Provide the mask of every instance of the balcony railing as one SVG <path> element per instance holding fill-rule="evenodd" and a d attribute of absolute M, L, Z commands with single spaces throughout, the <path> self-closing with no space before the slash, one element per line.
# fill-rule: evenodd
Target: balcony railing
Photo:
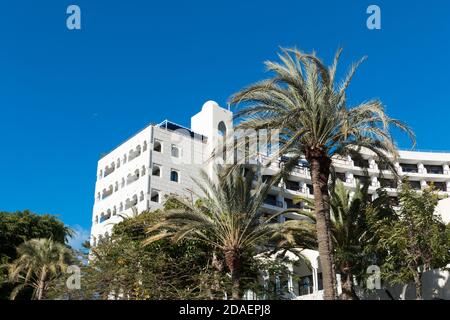
<path fill-rule="evenodd" d="M 133 174 L 135 175 L 131 175 L 127 177 L 127 185 L 128 185 L 138 180 L 139 178 L 139 174 Z"/>

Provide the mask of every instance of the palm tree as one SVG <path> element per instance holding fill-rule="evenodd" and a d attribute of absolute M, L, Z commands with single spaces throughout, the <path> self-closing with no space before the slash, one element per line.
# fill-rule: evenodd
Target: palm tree
<path fill-rule="evenodd" d="M 225 258 L 225 263 L 231 274 L 232 288 L 232 299 L 241 299 L 241 291 L 240 284 L 243 260 L 246 254 L 274 242 L 286 249 L 297 247 L 311 248 L 315 243 L 315 235 L 313 231 L 313 225 L 306 220 L 300 221 L 295 225 L 295 236 L 292 235 L 291 226 L 272 222 L 281 212 L 265 218 L 260 210 L 271 185 L 254 179 L 255 175 L 254 171 L 240 167 L 233 170 L 229 174 L 219 175 L 217 183 L 212 181 L 206 173 L 202 171 L 202 182 L 195 181 L 204 195 L 198 195 L 200 199 L 196 205 L 185 199 L 177 198 L 180 203 L 179 209 L 168 210 L 162 222 L 148 229 L 149 233 L 154 233 L 145 240 L 145 244 L 151 243 L 160 239 L 169 237 L 176 241 L 184 239 L 193 239 L 205 242 L 215 250 L 222 252 Z M 154 231 L 158 231 L 155 235 Z"/>
<path fill-rule="evenodd" d="M 361 186 L 358 182 L 353 195 L 346 189 L 341 181 L 337 181 L 334 188 L 331 192 L 331 208 L 332 236 L 335 253 L 335 263 L 341 275 L 341 284 L 342 290 L 341 299 L 348 300 L 354 300 L 358 299 L 354 289 L 354 284 L 353 280 L 355 269 L 363 266 L 364 254 L 363 241 L 367 231 L 366 212 L 367 205 L 370 205 L 368 190 L 368 184 Z"/>
<path fill-rule="evenodd" d="M 45 298 L 47 292 L 52 281 L 61 275 L 67 268 L 71 257 L 70 251 L 62 244 L 49 239 L 41 238 L 43 239 L 32 239 L 23 243 L 17 248 L 18 258 L 11 263 L 7 265 L 9 281 L 18 284 L 11 293 L 11 299 L 14 300 L 19 292 L 23 289 L 29 287 L 33 287 L 33 292 L 32 299 L 40 300 Z"/>
<path fill-rule="evenodd" d="M 321 265 L 323 270 L 324 299 L 336 299 L 336 282 L 333 261 L 333 249 L 331 237 L 331 229 L 328 181 L 332 167 L 332 158 L 336 156 L 358 156 L 363 148 L 370 150 L 378 157 L 379 161 L 395 172 L 395 167 L 389 155 L 396 157 L 397 151 L 390 133 L 390 127 L 393 126 L 407 132 L 412 140 L 415 140 L 412 131 L 402 122 L 388 117 L 381 102 L 377 100 L 371 100 L 354 107 L 347 106 L 346 91 L 356 70 L 364 58 L 352 66 L 349 72 L 342 82 L 336 85 L 336 74 L 337 66 L 342 50 L 338 49 L 332 66 L 328 67 L 314 54 L 305 54 L 295 49 L 282 49 L 283 54 L 279 54 L 282 63 L 269 61 L 265 63 L 268 70 L 274 72 L 274 77 L 252 85 L 233 95 L 230 100 L 232 105 L 244 104 L 235 114 L 235 118 L 240 121 L 236 129 L 280 129 L 280 147 L 274 157 L 282 155 L 290 157 L 285 169 L 291 169 L 303 155 L 309 163 L 315 202 L 315 210 L 319 252 Z"/>

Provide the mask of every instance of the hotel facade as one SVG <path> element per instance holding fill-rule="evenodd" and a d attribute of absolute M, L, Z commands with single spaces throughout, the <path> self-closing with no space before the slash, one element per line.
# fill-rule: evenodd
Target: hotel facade
<path fill-rule="evenodd" d="M 98 161 L 97 176 L 95 187 L 95 199 L 92 216 L 91 245 L 95 246 L 102 238 L 111 234 L 113 226 L 127 216 L 144 211 L 162 208 L 166 196 L 173 194 L 194 198 L 199 193 L 193 179 L 199 178 L 199 173 L 202 168 L 213 178 L 214 165 L 211 156 L 221 138 L 233 132 L 233 112 L 220 107 L 215 101 L 207 101 L 199 112 L 191 118 L 191 128 L 186 128 L 167 120 L 155 125 L 149 125 L 121 144 Z M 450 196 L 450 153 L 400 151 L 396 166 L 400 175 L 408 178 L 413 189 L 420 190 L 432 184 L 437 188 L 443 199 Z M 332 159 L 336 174 L 350 191 L 355 189 L 357 181 L 363 182 L 369 179 L 369 191 L 372 197 L 376 197 L 376 189 L 383 187 L 396 205 L 399 185 L 390 172 L 379 166 L 374 155 L 368 152 L 363 155 L 363 159 L 341 158 Z M 277 280 L 289 299 L 320 299 L 322 292 L 321 270 L 317 251 L 305 250 L 304 253 L 310 261 L 309 266 L 301 262 L 295 263 L 297 259 L 295 255 L 289 256 L 293 263 L 288 266 L 297 280 L 290 276 Z M 261 210 L 268 214 L 299 206 L 292 201 L 295 196 L 313 198 L 311 176 L 306 160 L 295 167 L 290 176 L 272 188 Z M 278 173 L 283 163 L 283 159 L 279 159 L 262 168 L 262 178 Z M 446 223 L 450 222 L 450 199 L 440 201 L 438 211 Z M 265 165 L 269 163 L 267 155 L 260 155 L 251 161 Z M 294 212 L 279 216 L 279 221 L 299 218 Z"/>

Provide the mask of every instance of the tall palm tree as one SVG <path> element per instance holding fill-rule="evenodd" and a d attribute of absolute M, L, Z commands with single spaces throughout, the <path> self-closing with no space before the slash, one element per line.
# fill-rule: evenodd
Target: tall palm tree
<path fill-rule="evenodd" d="M 69 250 L 62 244 L 49 239 L 41 238 L 43 239 L 32 239 L 23 243 L 17 248 L 18 258 L 11 263 L 7 265 L 9 281 L 13 283 L 18 284 L 11 293 L 11 299 L 15 299 L 18 293 L 23 289 L 29 287 L 33 288 L 33 292 L 32 299 L 40 300 L 45 299 L 50 283 L 63 273 L 70 263 L 71 255 Z"/>
<path fill-rule="evenodd" d="M 359 155 L 362 148 L 371 150 L 381 162 L 395 172 L 395 167 L 389 155 L 396 157 L 397 151 L 390 132 L 391 125 L 407 132 L 412 140 L 415 140 L 412 131 L 402 122 L 388 117 L 381 102 L 377 100 L 372 100 L 353 107 L 347 106 L 346 91 L 356 70 L 364 58 L 352 66 L 349 72 L 342 82 L 336 85 L 336 74 L 337 66 L 342 50 L 338 49 L 332 66 L 328 67 L 314 54 L 305 54 L 295 49 L 283 49 L 280 55 L 281 63 L 268 61 L 265 63 L 268 70 L 275 74 L 272 78 L 252 85 L 233 95 L 229 102 L 234 105 L 243 105 L 235 114 L 235 118 L 240 121 L 236 129 L 280 129 L 280 147 L 274 156 L 286 155 L 290 158 L 286 165 L 287 169 L 292 168 L 303 155 L 310 165 L 313 186 L 318 244 L 324 284 L 324 299 L 336 299 L 336 282 L 333 261 L 328 180 L 332 166 L 332 158 L 336 156 Z"/>
<path fill-rule="evenodd" d="M 198 195 L 201 201 L 197 201 L 197 205 L 187 200 L 179 198 L 181 209 L 168 210 L 162 222 L 148 229 L 148 233 L 154 233 L 143 243 L 148 244 L 163 238 L 171 237 L 175 242 L 184 239 L 194 239 L 202 241 L 210 245 L 216 250 L 222 252 L 225 258 L 225 263 L 231 274 L 232 286 L 232 299 L 241 299 L 241 291 L 240 284 L 243 258 L 248 253 L 270 243 L 279 243 L 285 248 L 299 247 L 309 248 L 315 246 L 315 237 L 313 225 L 306 220 L 298 222 L 295 226 L 295 237 L 290 225 L 286 225 L 272 222 L 280 213 L 265 218 L 260 210 L 271 185 L 254 179 L 255 175 L 254 171 L 241 167 L 231 171 L 230 174 L 220 175 L 217 183 L 212 181 L 206 173 L 202 171 L 202 180 L 196 182 L 203 194 Z"/>

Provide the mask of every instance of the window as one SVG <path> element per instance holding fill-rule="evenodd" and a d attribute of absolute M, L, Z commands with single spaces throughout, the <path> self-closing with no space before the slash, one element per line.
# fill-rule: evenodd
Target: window
<path fill-rule="evenodd" d="M 387 163 L 379 161 L 378 160 L 377 165 L 379 170 L 390 170 L 390 169 Z"/>
<path fill-rule="evenodd" d="M 381 187 L 384 188 L 397 188 L 398 185 L 396 180 L 390 179 L 388 179 L 380 178 L 379 181 Z"/>
<path fill-rule="evenodd" d="M 170 177 L 170 181 L 175 182 L 179 182 L 179 175 L 177 171 L 175 170 L 171 170 Z"/>
<path fill-rule="evenodd" d="M 155 164 L 153 166 L 152 172 L 152 176 L 156 176 L 161 177 L 161 169 L 159 165 Z"/>
<path fill-rule="evenodd" d="M 124 153 L 123 159 L 123 163 L 126 163 L 127 159 L 126 153 L 125 155 Z"/>
<path fill-rule="evenodd" d="M 438 191 L 442 191 L 446 192 L 447 191 L 447 187 L 446 182 L 428 182 L 428 185 L 433 185 Z"/>
<path fill-rule="evenodd" d="M 418 168 L 416 164 L 400 164 L 401 167 L 403 172 L 413 173 L 417 173 L 418 172 Z"/>
<path fill-rule="evenodd" d="M 142 190 L 140 193 L 139 201 L 143 201 L 144 199 L 144 194 Z"/>
<path fill-rule="evenodd" d="M 161 202 L 160 201 L 160 198 L 159 191 L 155 190 L 152 190 L 151 197 L 151 201 L 157 203 Z"/>
<path fill-rule="evenodd" d="M 98 179 L 100 180 L 101 179 L 103 175 L 103 171 L 101 170 L 100 169 Z"/>
<path fill-rule="evenodd" d="M 309 275 L 305 276 L 299 278 L 298 285 L 299 295 L 305 295 L 313 293 L 313 279 L 312 275 Z"/>
<path fill-rule="evenodd" d="M 125 180 L 123 177 L 121 183 L 121 187 L 122 189 L 125 185 Z"/>
<path fill-rule="evenodd" d="M 119 208 L 119 212 L 122 212 L 124 207 L 123 208 L 123 204 L 121 201 Z"/>
<path fill-rule="evenodd" d="M 179 158 L 180 154 L 180 150 L 179 149 L 176 145 L 172 145 L 171 150 L 171 156 L 177 158 Z"/>
<path fill-rule="evenodd" d="M 286 188 L 286 189 L 295 191 L 299 191 L 300 189 L 299 183 L 295 181 L 286 180 L 285 182 Z"/>
<path fill-rule="evenodd" d="M 222 120 L 220 123 L 219 121 L 218 128 L 218 135 L 221 137 L 225 137 L 226 135 L 227 129 L 225 124 Z"/>
<path fill-rule="evenodd" d="M 354 175 L 355 180 L 361 185 L 363 185 L 367 183 L 370 183 L 369 177 L 368 176 Z"/>
<path fill-rule="evenodd" d="M 412 189 L 417 190 L 421 190 L 421 182 L 419 181 L 408 181 L 408 182 L 410 185 Z"/>
<path fill-rule="evenodd" d="M 353 160 L 354 166 L 355 166 L 363 168 L 369 168 L 369 161 L 365 159 L 355 159 Z"/>
<path fill-rule="evenodd" d="M 145 166 L 142 166 L 141 171 L 141 176 L 144 176 L 146 174 L 146 170 Z"/>
<path fill-rule="evenodd" d="M 115 182 L 115 186 L 114 190 L 115 192 L 118 191 L 119 186 L 117 181 Z"/>
<path fill-rule="evenodd" d="M 391 205 L 394 206 L 399 206 L 400 202 L 398 197 L 392 196 L 390 196 L 389 199 Z"/>
<path fill-rule="evenodd" d="M 117 168 L 119 168 L 121 164 L 120 158 L 118 158 L 116 162 L 117 163 L 116 167 L 117 165 Z"/>
<path fill-rule="evenodd" d="M 432 174 L 443 174 L 443 166 L 437 165 L 426 165 L 424 166 L 427 171 L 427 173 Z"/>
<path fill-rule="evenodd" d="M 162 152 L 162 143 L 159 141 L 155 140 L 154 143 L 154 145 L 153 150 L 157 152 Z"/>
<path fill-rule="evenodd" d="M 143 146 L 143 151 L 144 153 L 147 149 L 147 143 L 148 142 L 144 141 Z"/>
<path fill-rule="evenodd" d="M 336 178 L 342 181 L 342 182 L 346 182 L 346 175 L 345 173 L 337 172 L 336 173 Z"/>

